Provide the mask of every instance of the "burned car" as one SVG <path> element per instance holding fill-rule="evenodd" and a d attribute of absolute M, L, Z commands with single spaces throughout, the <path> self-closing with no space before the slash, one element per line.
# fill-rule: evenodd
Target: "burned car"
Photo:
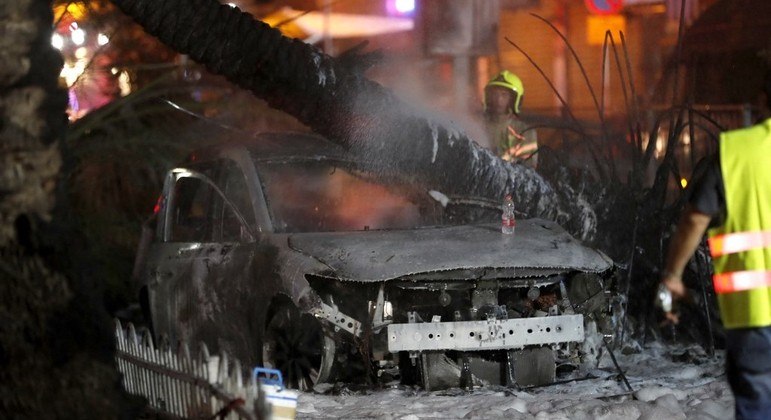
<path fill-rule="evenodd" d="M 611 307 L 615 269 L 613 262 L 601 252 L 582 245 L 551 220 L 518 219 L 515 234 L 501 234 L 499 205 L 471 197 L 451 197 L 412 182 L 397 182 L 320 136 L 296 133 L 259 134 L 250 139 L 193 153 L 187 161 L 168 173 L 156 211 L 153 235 L 141 249 L 138 268 L 156 339 L 202 341 L 211 349 L 224 351 L 250 365 L 260 364 L 281 369 L 288 386 L 306 389 L 319 382 L 369 380 L 417 382 L 427 389 L 485 383 L 526 386 L 554 382 L 557 366 L 592 366 L 613 329 Z"/>

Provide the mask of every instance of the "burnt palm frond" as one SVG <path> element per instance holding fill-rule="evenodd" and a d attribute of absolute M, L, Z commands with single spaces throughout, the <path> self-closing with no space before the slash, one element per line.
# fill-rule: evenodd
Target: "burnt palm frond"
<path fill-rule="evenodd" d="M 531 13 L 532 16 L 540 20 L 552 29 L 554 33 L 558 35 L 570 52 L 580 71 L 583 77 L 588 90 L 592 98 L 599 116 L 600 121 L 604 123 L 604 115 L 602 114 L 600 105 L 594 90 L 589 79 L 588 74 L 575 50 L 569 42 L 566 36 L 553 24 L 543 17 L 535 13 Z"/>

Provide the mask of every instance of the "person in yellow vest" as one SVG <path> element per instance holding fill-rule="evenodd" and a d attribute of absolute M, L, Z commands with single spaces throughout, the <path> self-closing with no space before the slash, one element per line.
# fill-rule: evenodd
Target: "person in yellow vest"
<path fill-rule="evenodd" d="M 704 233 L 708 231 L 708 241 L 714 269 L 713 282 L 723 324 L 726 330 L 726 365 L 727 377 L 735 398 L 735 414 L 737 419 L 771 419 L 771 117 L 771 71 L 765 79 L 763 119 L 758 124 L 748 128 L 724 132 L 720 135 L 719 150 L 702 177 L 695 183 L 692 195 L 685 209 L 669 247 L 666 263 L 661 282 L 674 300 L 684 297 L 686 293 L 681 277 L 686 264 L 697 248 Z M 677 324 L 678 317 L 670 311 L 666 313 L 668 319 Z"/>
<path fill-rule="evenodd" d="M 489 81 L 484 90 L 484 106 L 485 126 L 489 140 L 495 149 L 496 155 L 505 160 L 526 165 L 536 169 L 538 158 L 537 133 L 519 118 L 524 91 L 524 87 L 521 79 L 505 69 Z"/>

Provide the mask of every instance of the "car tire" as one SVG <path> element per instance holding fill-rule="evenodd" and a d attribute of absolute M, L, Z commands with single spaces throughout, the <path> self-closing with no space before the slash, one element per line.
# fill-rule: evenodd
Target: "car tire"
<path fill-rule="evenodd" d="M 262 348 L 263 364 L 267 367 L 280 370 L 283 376 L 285 387 L 305 391 L 313 389 L 316 384 L 329 382 L 332 377 L 336 347 L 334 339 L 326 333 L 318 319 L 311 315 L 302 313 L 293 305 L 286 304 L 279 306 L 267 323 Z"/>

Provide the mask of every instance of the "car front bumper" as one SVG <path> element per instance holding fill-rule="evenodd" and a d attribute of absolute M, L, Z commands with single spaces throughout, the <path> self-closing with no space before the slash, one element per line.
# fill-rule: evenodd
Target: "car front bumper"
<path fill-rule="evenodd" d="M 497 320 L 440 322 L 410 323 L 391 324 L 387 326 L 388 342 L 388 350 L 393 353 L 401 351 L 421 351 L 444 350 L 471 351 L 517 349 L 527 346 L 579 342 L 584 341 L 583 315 L 565 315 Z"/>

